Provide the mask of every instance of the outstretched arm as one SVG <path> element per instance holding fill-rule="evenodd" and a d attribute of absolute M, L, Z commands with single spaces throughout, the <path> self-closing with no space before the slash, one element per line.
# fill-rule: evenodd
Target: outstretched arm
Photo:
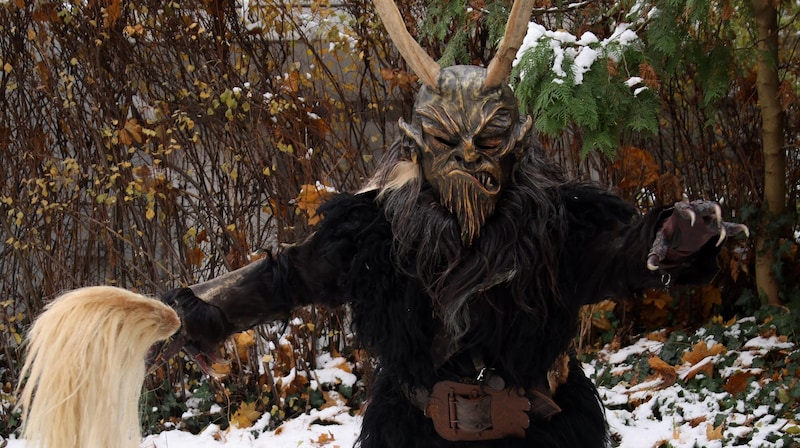
<path fill-rule="evenodd" d="M 679 284 L 705 284 L 712 280 L 718 269 L 716 258 L 725 238 L 741 233 L 749 234 L 745 225 L 722 222 L 720 205 L 707 201 L 681 202 L 672 207 L 654 209 L 640 217 L 633 208 L 617 197 L 593 187 L 571 186 L 562 189 L 562 199 L 569 222 L 565 256 L 561 264 L 566 269 L 564 282 L 581 303 L 590 303 L 609 298 L 628 297 L 648 288 L 664 287 Z"/>
<path fill-rule="evenodd" d="M 381 211 L 369 196 L 339 195 L 322 206 L 319 211 L 324 218 L 316 232 L 304 242 L 286 248 L 276 255 L 265 258 L 245 267 L 206 282 L 170 291 L 164 295 L 163 300 L 178 310 L 183 326 L 178 341 L 172 346 L 186 345 L 189 351 L 212 353 L 222 341 L 231 334 L 261 323 L 286 318 L 294 308 L 313 303 L 337 306 L 350 300 L 350 271 L 364 255 L 382 249 L 374 246 L 385 244 L 389 229 Z"/>

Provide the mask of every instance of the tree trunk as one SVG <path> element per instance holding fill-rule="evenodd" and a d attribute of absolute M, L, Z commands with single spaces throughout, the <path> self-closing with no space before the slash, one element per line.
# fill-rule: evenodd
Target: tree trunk
<path fill-rule="evenodd" d="M 776 259 L 777 238 L 767 230 L 767 225 L 783 215 L 786 207 L 785 161 L 783 119 L 783 113 L 778 97 L 779 82 L 778 71 L 778 13 L 774 2 L 770 0 L 752 0 L 757 29 L 758 47 L 756 82 L 762 120 L 762 149 L 764 164 L 764 184 L 763 211 L 756 242 L 756 284 L 761 294 L 765 295 L 769 304 L 780 304 L 779 285 L 773 271 Z"/>

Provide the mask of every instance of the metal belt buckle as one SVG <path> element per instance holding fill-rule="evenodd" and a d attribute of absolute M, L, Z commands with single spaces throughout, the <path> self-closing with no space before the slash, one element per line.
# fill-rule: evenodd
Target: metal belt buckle
<path fill-rule="evenodd" d="M 437 433 L 447 441 L 472 441 L 501 439 L 507 437 L 523 438 L 530 421 L 527 413 L 531 408 L 531 404 L 523 391 L 508 389 L 497 390 L 472 384 L 467 384 L 450 381 L 442 381 L 435 384 L 426 409 L 426 416 L 432 419 Z"/>

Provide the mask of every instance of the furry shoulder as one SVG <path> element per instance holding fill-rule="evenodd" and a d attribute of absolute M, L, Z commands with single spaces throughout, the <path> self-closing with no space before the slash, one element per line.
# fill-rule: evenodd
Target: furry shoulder
<path fill-rule="evenodd" d="M 315 233 L 322 233 L 329 237 L 340 238 L 346 235 L 357 235 L 365 231 L 369 228 L 373 230 L 383 224 L 387 224 L 381 206 L 377 203 L 375 190 L 356 194 L 346 193 L 337 194 L 327 200 L 316 211 L 324 217 Z"/>
<path fill-rule="evenodd" d="M 597 185 L 582 183 L 569 183 L 559 187 L 559 195 L 571 225 L 585 226 L 589 225 L 600 228 L 614 227 L 619 224 L 628 224 L 640 215 L 636 208 L 616 195 Z"/>

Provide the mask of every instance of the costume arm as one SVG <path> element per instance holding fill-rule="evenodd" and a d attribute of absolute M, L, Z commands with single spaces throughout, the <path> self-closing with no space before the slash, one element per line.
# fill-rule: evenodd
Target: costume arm
<path fill-rule="evenodd" d="M 696 222 L 682 209 L 678 214 L 675 207 L 653 209 L 641 217 L 633 207 L 611 194 L 592 186 L 573 185 L 561 188 L 561 196 L 568 223 L 564 255 L 562 259 L 562 287 L 581 303 L 593 303 L 604 299 L 629 297 L 647 289 L 679 284 L 704 284 L 709 282 L 719 270 L 716 259 L 720 249 L 718 243 L 725 238 L 725 229 L 736 225 L 722 222 L 718 214 L 718 206 L 709 202 L 690 203 L 699 209 Z M 713 218 L 704 212 L 709 203 L 715 206 Z M 657 235 L 662 236 L 661 248 L 654 246 Z M 648 264 L 648 257 L 652 260 L 658 259 L 658 265 Z M 747 231 L 742 225 L 737 231 Z M 659 254 L 654 258 L 654 249 Z"/>
<path fill-rule="evenodd" d="M 390 230 L 380 210 L 368 196 L 339 195 L 319 208 L 319 212 L 324 218 L 316 232 L 302 243 L 289 246 L 276 255 L 268 257 L 245 267 L 206 282 L 169 291 L 162 299 L 178 310 L 183 323 L 182 334 L 186 341 L 202 352 L 210 352 L 229 335 L 264 322 L 286 318 L 294 308 L 309 304 L 336 306 L 348 301 L 351 282 L 350 272 L 365 255 L 381 249 Z"/>

